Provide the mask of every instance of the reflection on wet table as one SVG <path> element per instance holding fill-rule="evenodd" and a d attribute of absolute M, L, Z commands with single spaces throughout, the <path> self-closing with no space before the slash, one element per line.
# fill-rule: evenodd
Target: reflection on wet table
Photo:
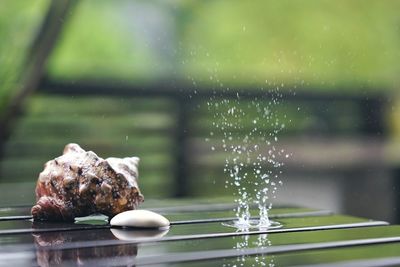
<path fill-rule="evenodd" d="M 165 209 L 153 207 L 172 221 L 172 226 L 167 230 L 144 230 L 112 228 L 107 224 L 59 223 L 33 222 L 24 216 L 29 216 L 28 209 L 22 207 L 15 209 L 0 209 L 0 265 L 28 266 L 69 265 L 85 264 L 99 266 L 114 266 L 167 264 L 173 266 L 233 266 L 242 263 L 251 266 L 263 266 L 264 263 L 279 266 L 284 266 L 293 264 L 306 265 L 324 263 L 338 263 L 342 261 L 392 260 L 400 250 L 400 226 L 392 225 L 382 222 L 349 216 L 332 214 L 328 212 L 301 208 L 277 208 L 271 211 L 271 217 L 283 225 L 278 229 L 254 229 L 239 231 L 231 227 L 224 226 L 222 222 L 233 219 L 232 207 L 218 205 L 197 206 L 198 211 L 186 206 L 170 207 Z M 19 218 L 8 218 L 11 216 L 22 216 Z"/>

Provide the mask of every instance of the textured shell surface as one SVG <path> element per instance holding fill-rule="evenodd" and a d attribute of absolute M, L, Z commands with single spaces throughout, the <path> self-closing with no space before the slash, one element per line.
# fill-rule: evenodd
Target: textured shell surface
<path fill-rule="evenodd" d="M 36 187 L 36 195 L 37 203 L 32 208 L 31 212 L 35 220 L 72 221 L 75 217 L 86 216 L 95 213 L 101 213 L 111 217 L 124 211 L 136 209 L 139 204 L 143 202 L 144 198 L 140 191 L 138 183 L 138 171 L 139 157 L 113 158 L 113 157 L 105 159 L 101 158 L 91 151 L 86 151 L 77 144 L 67 144 L 64 149 L 63 155 L 47 162 L 39 176 Z"/>

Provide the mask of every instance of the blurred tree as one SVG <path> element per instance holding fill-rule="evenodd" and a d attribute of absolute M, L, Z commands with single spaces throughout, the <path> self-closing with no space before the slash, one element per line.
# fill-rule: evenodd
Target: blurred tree
<path fill-rule="evenodd" d="M 16 88 L 24 67 L 26 57 L 30 46 L 36 34 L 44 13 L 48 5 L 48 0 L 40 0 L 28 4 L 24 1 L 0 1 L 0 38 L 3 42 L 0 42 L 0 62 L 1 66 L 0 71 L 0 119 L 3 114 L 5 106 L 9 101 L 13 94 L 15 94 Z"/>
<path fill-rule="evenodd" d="M 9 124 L 13 122 L 13 118 L 18 114 L 25 100 L 37 87 L 42 76 L 46 61 L 54 46 L 57 39 L 65 18 L 75 0 L 64 0 L 62 1 L 55 1 L 50 3 L 47 13 L 40 27 L 37 31 L 30 29 L 36 35 L 30 35 L 32 39 L 16 39 L 15 43 L 25 48 L 25 51 L 17 51 L 22 55 L 18 57 L 15 63 L 11 63 L 11 77 L 7 78 L 7 70 L 3 73 L 5 80 L 8 84 L 4 91 L 2 98 L 4 102 L 0 106 L 0 142 L 5 139 L 8 133 Z M 36 17 L 37 21 L 41 21 L 38 17 L 40 11 L 36 10 L 36 5 L 32 16 Z M 10 34 L 14 34 L 13 30 L 19 31 L 16 29 L 10 30 L 14 25 L 13 23 L 8 29 Z M 0 152 L 1 150 L 1 142 L 0 144 Z"/>

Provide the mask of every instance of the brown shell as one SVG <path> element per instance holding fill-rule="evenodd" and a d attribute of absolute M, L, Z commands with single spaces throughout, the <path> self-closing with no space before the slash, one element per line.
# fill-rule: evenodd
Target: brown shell
<path fill-rule="evenodd" d="M 138 168 L 139 158 L 135 157 L 127 158 L 111 158 L 103 159 L 99 157 L 92 151 L 86 151 L 76 144 L 67 144 L 64 150 L 63 155 L 46 163 L 44 169 L 39 176 L 36 187 L 36 194 L 37 204 L 31 208 L 31 212 L 35 220 L 68 221 L 72 220 L 76 217 L 84 216 L 96 213 L 101 213 L 111 217 L 123 211 L 135 209 L 144 199 L 140 191 L 138 184 Z"/>

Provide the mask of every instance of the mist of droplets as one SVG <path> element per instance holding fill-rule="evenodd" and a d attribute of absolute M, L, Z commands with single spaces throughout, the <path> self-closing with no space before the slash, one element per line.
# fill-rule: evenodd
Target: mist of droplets
<path fill-rule="evenodd" d="M 221 265 L 224 267 L 231 267 L 254 266 L 260 266 L 271 267 L 275 266 L 274 257 L 273 255 L 259 254 L 252 256 L 247 255 L 246 253 L 235 258 L 230 259 L 226 259 L 226 261 Z M 249 235 L 245 235 L 234 238 L 237 240 L 234 249 L 241 251 L 251 247 L 260 248 L 264 248 L 272 245 L 269 239 L 267 234 L 259 234 L 256 239 Z"/>
<path fill-rule="evenodd" d="M 234 199 L 237 204 L 236 213 L 238 227 L 246 229 L 253 221 L 250 217 L 259 215 L 260 219 L 258 223 L 258 227 L 268 227 L 270 223 L 268 213 L 272 206 L 272 201 L 276 196 L 277 188 L 282 185 L 281 176 L 284 159 L 290 156 L 284 149 L 279 149 L 279 135 L 286 127 L 282 120 L 286 119 L 285 115 L 279 117 L 277 111 L 282 99 L 279 86 L 265 93 L 265 97 L 251 98 L 243 93 L 236 93 L 236 97 L 231 99 L 214 97 L 207 102 L 209 110 L 213 112 L 214 117 L 213 124 L 214 131 L 210 132 L 210 139 L 218 132 L 218 136 L 222 136 L 221 142 L 213 143 L 210 150 L 224 152 L 226 156 L 224 167 L 224 172 L 227 177 L 225 187 L 234 189 Z M 258 208 L 258 214 L 251 214 L 251 208 L 255 204 Z"/>

